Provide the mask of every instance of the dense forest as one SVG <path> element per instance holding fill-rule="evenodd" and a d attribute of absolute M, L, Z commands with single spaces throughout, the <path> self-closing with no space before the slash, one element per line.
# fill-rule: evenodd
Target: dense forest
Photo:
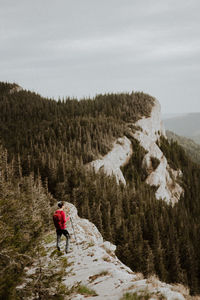
<path fill-rule="evenodd" d="M 2 144 L 0 165 L 1 171 L 0 193 L 1 231 L 5 231 L 5 237 L 0 241 L 1 251 L 0 255 L 6 255 L 8 260 L 10 253 L 5 253 L 8 248 L 23 259 L 36 239 L 37 234 L 46 222 L 51 222 L 51 207 L 56 200 L 69 201 L 76 205 L 80 216 L 87 218 L 95 223 L 105 239 L 109 240 L 117 245 L 117 254 L 120 259 L 134 270 L 142 272 L 146 275 L 157 274 L 162 281 L 181 283 L 189 286 L 192 294 L 200 293 L 200 241 L 199 237 L 200 231 L 200 166 L 189 159 L 183 149 L 175 142 L 162 138 L 158 143 L 173 168 L 180 168 L 183 172 L 183 178 L 181 183 L 185 191 L 184 195 L 173 208 L 162 201 L 155 200 L 155 187 L 148 186 L 145 182 L 145 170 L 141 168 L 143 158 L 145 153 L 137 141 L 132 138 L 133 154 L 128 164 L 122 168 L 127 182 L 127 186 L 117 185 L 115 178 L 107 177 L 101 172 L 96 174 L 84 167 L 87 163 L 105 154 L 111 149 L 113 141 L 118 137 L 125 135 L 129 137 L 130 130 L 134 130 L 133 123 L 141 117 L 150 115 L 154 99 L 150 96 L 142 93 L 97 95 L 94 99 L 84 99 L 80 101 L 73 99 L 65 99 L 58 101 L 43 98 L 37 94 L 26 91 L 12 92 L 16 86 L 6 83 L 0 83 L 0 135 Z M 24 261 L 17 269 L 11 269 L 7 274 L 9 280 L 3 280 L 0 287 L 2 296 L 6 288 L 12 291 L 16 272 L 23 272 Z M 3 264 L 2 275 L 8 266 Z M 43 206 L 45 202 L 48 209 L 44 211 Z M 19 234 L 19 239 L 13 238 L 15 234 Z"/>
<path fill-rule="evenodd" d="M 0 145 L 0 299 L 17 299 L 15 287 L 20 281 L 23 275 L 24 268 L 32 263 L 32 257 L 36 257 L 36 249 L 40 240 L 41 235 L 49 228 L 51 220 L 52 209 L 51 208 L 54 202 L 54 200 L 48 192 L 47 186 L 43 184 L 39 175 L 35 175 L 31 173 L 27 176 L 23 176 L 21 167 L 17 160 L 13 159 L 11 163 L 8 163 L 8 159 L 7 150 Z"/>

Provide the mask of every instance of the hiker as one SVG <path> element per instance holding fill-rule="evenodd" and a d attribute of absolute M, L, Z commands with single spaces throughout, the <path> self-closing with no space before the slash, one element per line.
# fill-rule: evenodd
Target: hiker
<path fill-rule="evenodd" d="M 59 202 L 58 204 L 58 208 L 54 214 L 53 217 L 54 224 L 56 228 L 57 238 L 57 248 L 59 252 L 60 250 L 60 242 L 62 234 L 66 237 L 66 243 L 65 252 L 68 253 L 69 241 L 70 236 L 69 233 L 66 228 L 66 223 L 70 218 L 70 216 L 69 215 L 66 219 L 66 215 L 64 209 L 64 204 L 63 202 Z"/>

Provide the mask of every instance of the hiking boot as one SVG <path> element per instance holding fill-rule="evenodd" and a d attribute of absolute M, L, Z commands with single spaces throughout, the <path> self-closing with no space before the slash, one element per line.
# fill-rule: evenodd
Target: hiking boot
<path fill-rule="evenodd" d="M 73 251 L 72 250 L 72 249 L 68 247 L 68 248 L 65 249 L 65 251 L 67 254 Z"/>

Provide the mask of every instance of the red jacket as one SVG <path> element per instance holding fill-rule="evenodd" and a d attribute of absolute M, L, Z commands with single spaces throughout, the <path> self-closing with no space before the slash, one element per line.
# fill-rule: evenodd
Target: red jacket
<path fill-rule="evenodd" d="M 66 222 L 70 219 L 69 215 L 66 219 L 66 215 L 64 211 L 62 210 L 57 210 L 56 213 L 60 213 L 60 214 L 62 218 L 62 223 L 60 227 L 62 227 L 59 229 L 63 229 L 62 230 L 66 228 Z"/>

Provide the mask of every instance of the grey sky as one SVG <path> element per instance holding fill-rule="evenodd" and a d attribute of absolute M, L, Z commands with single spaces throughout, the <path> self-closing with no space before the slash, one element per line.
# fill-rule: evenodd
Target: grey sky
<path fill-rule="evenodd" d="M 44 96 L 53 97 L 74 96 L 78 97 L 93 96 L 97 93 L 116 92 L 144 91 L 156 97 L 161 103 L 163 113 L 180 113 L 200 111 L 200 17 L 200 0 L 70 0 L 0 0 L 0 81 L 16 82 L 24 88 L 38 92 Z"/>

